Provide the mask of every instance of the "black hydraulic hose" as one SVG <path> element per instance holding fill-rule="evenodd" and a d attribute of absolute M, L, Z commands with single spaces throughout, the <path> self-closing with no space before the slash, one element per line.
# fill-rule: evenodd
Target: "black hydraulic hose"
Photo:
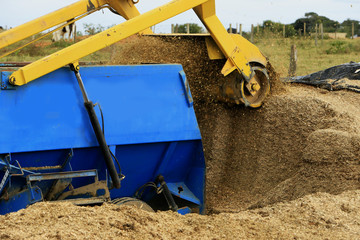
<path fill-rule="evenodd" d="M 103 133 L 99 122 L 93 106 L 93 102 L 91 101 L 87 101 L 89 102 L 84 102 L 84 105 L 88 113 L 92 126 L 104 158 L 106 164 L 109 171 L 109 173 L 113 183 L 114 188 L 120 188 L 121 184 L 120 185 L 120 180 L 111 155 L 110 150 L 107 144 Z"/>
<path fill-rule="evenodd" d="M 178 209 L 178 207 L 165 181 L 163 176 L 161 175 L 159 175 L 156 179 L 156 181 L 160 184 L 163 189 L 164 196 L 169 206 L 169 209 L 172 211 L 177 211 Z"/>
<path fill-rule="evenodd" d="M 78 68 L 77 68 L 71 63 L 70 67 L 74 72 L 79 84 L 83 97 L 84 101 L 84 105 L 86 109 L 90 119 L 92 127 L 96 136 L 97 140 L 101 150 L 110 176 L 112 180 L 113 186 L 116 188 L 120 188 L 121 184 L 120 183 L 120 179 L 114 164 L 110 150 L 106 142 L 105 137 L 94 109 L 94 105 L 92 101 L 89 100 Z"/>

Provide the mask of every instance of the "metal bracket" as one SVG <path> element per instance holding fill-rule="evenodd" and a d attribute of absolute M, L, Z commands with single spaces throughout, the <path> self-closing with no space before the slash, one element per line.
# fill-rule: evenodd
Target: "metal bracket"
<path fill-rule="evenodd" d="M 4 160 L 0 160 L 0 169 L 4 171 L 5 171 L 4 175 L 0 183 L 0 196 L 6 185 L 7 187 L 8 183 L 11 187 L 11 177 L 17 177 L 15 176 L 25 177 L 30 174 L 34 174 L 33 172 L 25 170 L 21 167 L 19 162 L 16 160 L 15 160 L 18 165 L 18 167 L 14 166 L 15 165 L 10 164 L 11 160 L 11 153 L 9 153 L 5 158 Z"/>
<path fill-rule="evenodd" d="M 0 199 L 0 204 L 1 206 L 0 211 L 0 215 L 2 215 L 11 212 L 17 211 L 28 206 L 32 204 L 43 200 L 42 192 L 41 191 L 39 187 L 35 186 L 35 187 L 28 189 L 26 189 L 15 195 L 6 200 L 4 199 Z"/>
<path fill-rule="evenodd" d="M 60 179 L 76 178 L 83 177 L 94 177 L 96 182 L 97 180 L 98 182 L 98 174 L 96 169 L 92 170 L 78 171 L 66 172 L 48 173 L 40 174 L 36 174 L 28 175 L 27 178 L 26 177 L 28 183 L 31 183 L 33 181 L 51 180 Z"/>
<path fill-rule="evenodd" d="M 2 71 L 1 74 L 1 90 L 16 90 L 16 86 L 10 84 L 8 80 L 10 75 L 12 74 L 12 72 L 6 71 Z"/>

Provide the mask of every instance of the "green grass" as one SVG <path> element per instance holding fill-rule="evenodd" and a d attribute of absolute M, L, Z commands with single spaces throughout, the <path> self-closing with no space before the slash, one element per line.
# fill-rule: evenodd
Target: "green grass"
<path fill-rule="evenodd" d="M 307 40 L 300 39 L 269 38 L 271 39 L 258 39 L 255 43 L 260 49 L 269 59 L 272 64 L 281 77 L 287 77 L 290 60 L 291 45 L 295 43 L 297 50 L 297 75 L 305 75 L 337 65 L 352 61 L 359 62 L 360 50 L 360 40 L 356 39 L 352 40 L 351 39 L 339 40 L 318 40 L 318 46 L 315 46 L 315 40 L 311 39 L 305 39 Z"/>
<path fill-rule="evenodd" d="M 281 77 L 287 77 L 290 59 L 290 53 L 291 45 L 295 44 L 297 48 L 297 54 L 298 58 L 297 65 L 297 75 L 304 75 L 331 67 L 332 66 L 345 63 L 352 61 L 358 62 L 360 54 L 360 39 L 333 40 L 329 39 L 323 40 L 318 39 L 318 46 L 315 46 L 315 39 L 299 39 L 283 38 L 279 36 L 269 34 L 261 38 L 255 38 L 255 45 L 259 47 L 262 52 L 267 56 L 274 67 Z M 18 62 L 34 61 L 39 59 L 44 56 L 48 55 L 73 44 L 72 42 L 67 42 L 63 41 L 52 43 L 50 35 L 38 43 L 33 44 L 6 57 L 0 59 L 1 62 L 7 62 L 11 61 Z M 85 61 L 108 62 L 111 58 L 112 52 L 116 51 L 116 46 L 105 48 L 80 60 Z M 25 43 L 28 39 L 15 44 L 12 49 Z M 0 49 L 0 55 L 11 49 Z"/>
<path fill-rule="evenodd" d="M 35 61 L 43 57 L 51 54 L 74 44 L 72 41 L 66 41 L 62 40 L 57 42 L 51 42 L 51 36 L 47 36 L 47 37 L 21 49 L 11 54 L 0 59 L 0 62 L 30 62 Z M 111 48 L 106 48 L 81 59 L 81 61 L 98 61 L 104 62 L 109 61 L 111 54 Z M 31 41 L 31 38 L 28 38 L 12 45 L 9 47 L 0 50 L 0 56 L 19 47 L 24 45 L 30 41 Z"/>

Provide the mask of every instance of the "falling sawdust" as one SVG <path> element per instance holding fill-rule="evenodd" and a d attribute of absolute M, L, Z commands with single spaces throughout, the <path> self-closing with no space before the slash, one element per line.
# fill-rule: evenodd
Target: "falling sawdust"
<path fill-rule="evenodd" d="M 154 37 L 134 37 L 121 43 L 112 59 L 113 63 L 127 64 L 152 63 L 178 63 L 182 64 L 189 80 L 195 104 L 195 109 L 203 140 L 207 165 L 207 208 L 210 213 L 230 212 L 272 204 L 277 202 L 293 200 L 309 194 L 321 191 L 338 194 L 346 190 L 360 189 L 359 178 L 360 124 L 359 95 L 351 92 L 334 92 L 302 86 L 285 86 L 280 83 L 274 70 L 269 66 L 273 92 L 261 109 L 251 109 L 218 101 L 216 95 L 216 88 L 226 79 L 220 74 L 224 60 L 213 61 L 208 59 L 205 43 L 203 39 L 198 37 L 174 37 L 170 38 Z"/>

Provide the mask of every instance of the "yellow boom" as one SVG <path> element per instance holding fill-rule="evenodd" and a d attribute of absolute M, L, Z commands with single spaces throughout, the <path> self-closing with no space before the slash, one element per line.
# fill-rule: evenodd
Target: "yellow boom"
<path fill-rule="evenodd" d="M 23 85 L 57 69 L 64 66 L 78 61 L 79 59 L 137 33 L 150 33 L 149 27 L 173 17 L 192 8 L 205 26 L 213 39 L 227 60 L 222 72 L 225 76 L 237 70 L 241 79 L 236 85 L 242 85 L 239 93 L 232 93 L 236 96 L 235 98 L 240 99 L 248 105 L 254 107 L 260 106 L 265 96 L 269 91 L 269 86 L 268 79 L 265 68 L 267 63 L 266 59 L 261 53 L 258 48 L 239 35 L 235 36 L 228 34 L 226 30 L 218 18 L 215 13 L 215 0 L 174 0 L 164 5 L 143 14 L 139 13 L 134 4 L 135 0 L 81 0 L 71 5 L 51 13 L 20 26 L 4 32 L 0 34 L 0 49 L 35 34 L 67 21 L 71 19 L 75 19 L 105 7 L 107 7 L 124 17 L 127 21 L 50 55 L 17 70 L 9 77 L 9 82 L 14 85 Z M 234 86 L 231 91 L 239 88 L 239 86 Z"/>

